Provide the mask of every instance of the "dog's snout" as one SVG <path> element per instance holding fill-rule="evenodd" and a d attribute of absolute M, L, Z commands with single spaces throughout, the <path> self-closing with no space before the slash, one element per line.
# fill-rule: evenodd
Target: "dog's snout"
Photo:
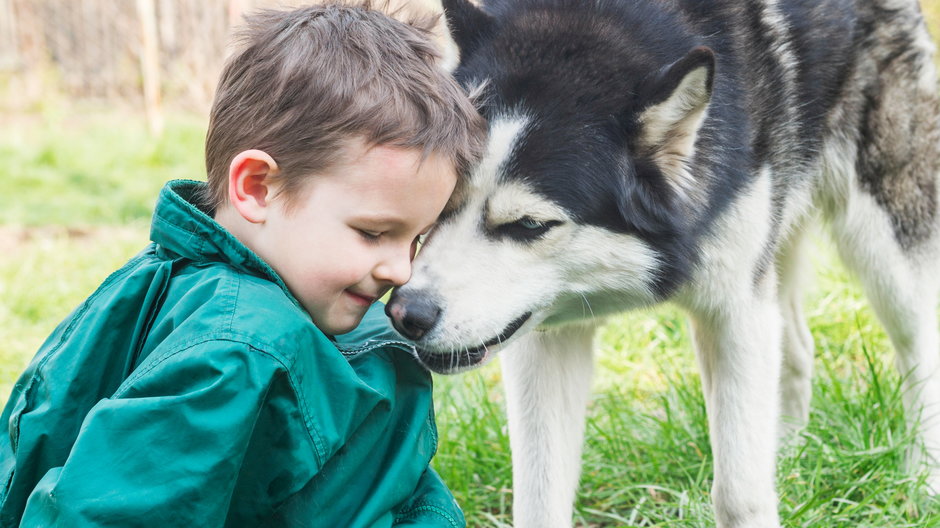
<path fill-rule="evenodd" d="M 440 306 L 427 296 L 419 294 L 409 295 L 403 295 L 396 291 L 392 296 L 386 307 L 386 313 L 390 318 L 396 330 L 408 339 L 417 340 L 422 337 L 436 325 L 441 312 Z"/>

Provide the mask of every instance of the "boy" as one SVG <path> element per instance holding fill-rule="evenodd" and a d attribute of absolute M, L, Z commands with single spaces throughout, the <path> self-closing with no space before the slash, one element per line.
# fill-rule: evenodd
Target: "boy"
<path fill-rule="evenodd" d="M 427 39 L 430 22 L 403 24 L 368 9 L 330 5 L 285 12 L 267 11 L 249 19 L 240 51 L 226 63 L 213 105 L 206 145 L 208 183 L 170 182 L 160 194 L 151 231 L 152 245 L 114 274 L 51 335 L 17 384 L 3 414 L 0 438 L 0 526 L 321 526 L 326 527 L 463 526 L 463 515 L 429 464 L 436 447 L 430 376 L 412 359 L 413 348 L 390 330 L 376 299 L 408 279 L 418 237 L 437 220 L 463 170 L 480 151 L 482 121 L 457 86 L 435 63 L 436 55 Z"/>

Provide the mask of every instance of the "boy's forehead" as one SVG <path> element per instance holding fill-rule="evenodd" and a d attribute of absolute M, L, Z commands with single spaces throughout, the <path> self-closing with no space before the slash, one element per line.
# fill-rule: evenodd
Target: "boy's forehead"
<path fill-rule="evenodd" d="M 391 184 L 402 184 L 415 177 L 426 179 L 438 178 L 447 181 L 456 179 L 457 171 L 455 162 L 447 155 L 432 151 L 428 152 L 419 148 L 406 147 L 393 144 L 367 144 L 360 140 L 354 140 L 345 146 L 332 170 L 326 171 L 337 177 L 354 177 L 364 175 L 375 176 L 377 180 Z"/>
<path fill-rule="evenodd" d="M 343 144 L 345 155 L 357 159 L 361 159 L 373 153 L 377 158 L 411 160 L 417 167 L 429 161 L 438 164 L 442 167 L 447 166 L 451 169 L 456 170 L 455 160 L 448 154 L 433 150 L 423 146 L 404 146 L 393 143 L 370 143 L 359 137 L 347 139 Z"/>
<path fill-rule="evenodd" d="M 319 174 L 312 174 L 305 188 L 308 199 L 318 203 L 325 199 L 344 203 L 349 215 L 376 224 L 413 224 L 417 222 L 433 221 L 450 198 L 457 181 L 457 172 L 454 163 L 447 157 L 436 154 L 425 155 L 421 150 L 388 145 L 367 145 L 360 140 L 348 142 L 340 154 L 341 158 L 329 169 Z"/>

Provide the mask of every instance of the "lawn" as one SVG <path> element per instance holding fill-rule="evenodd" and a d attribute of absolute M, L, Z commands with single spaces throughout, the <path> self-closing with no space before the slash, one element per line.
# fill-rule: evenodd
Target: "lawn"
<path fill-rule="evenodd" d="M 157 192 L 167 178 L 201 178 L 204 122 L 196 116 L 172 116 L 162 139 L 149 138 L 142 118 L 106 108 L 52 107 L 35 116 L 3 116 L 5 125 L 0 132 L 0 178 L 6 191 L 0 194 L 0 343 L 0 404 L 4 403 L 14 382 L 48 333 L 105 277 L 146 244 L 149 215 Z M 940 527 L 940 501 L 924 494 L 921 477 L 901 471 L 904 450 L 912 442 L 902 417 L 898 378 L 893 369 L 890 346 L 855 283 L 835 259 L 824 235 L 816 236 L 815 282 L 807 290 L 807 311 L 817 353 L 813 411 L 808 428 L 781 452 L 778 478 L 783 522 L 787 527 Z M 709 495 L 712 465 L 702 398 L 684 316 L 669 306 L 612 318 L 599 334 L 597 375 L 587 431 L 583 476 L 576 508 L 578 526 L 714 527 Z M 435 395 L 441 443 L 434 463 L 465 509 L 470 526 L 509 526 L 512 497 L 511 467 L 498 362 L 457 377 L 436 377 Z M 931 17 L 940 16 L 938 2 L 929 2 L 924 8 Z"/>

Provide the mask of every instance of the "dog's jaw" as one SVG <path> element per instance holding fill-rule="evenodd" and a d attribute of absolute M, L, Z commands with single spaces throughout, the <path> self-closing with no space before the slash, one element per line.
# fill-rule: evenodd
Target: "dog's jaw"
<path fill-rule="evenodd" d="M 506 346 L 517 332 L 523 328 L 532 318 L 532 312 L 527 312 L 513 321 L 501 332 L 497 335 L 475 347 L 469 347 L 463 350 L 449 350 L 437 351 L 423 347 L 419 344 L 416 348 L 418 360 L 428 369 L 441 374 L 454 374 L 475 368 L 484 364 L 494 357 L 495 353 Z"/>

